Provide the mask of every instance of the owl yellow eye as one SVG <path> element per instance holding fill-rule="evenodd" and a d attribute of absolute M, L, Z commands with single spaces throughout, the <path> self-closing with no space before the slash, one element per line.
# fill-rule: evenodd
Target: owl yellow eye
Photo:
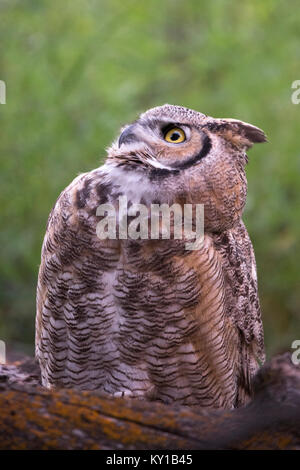
<path fill-rule="evenodd" d="M 172 143 L 182 143 L 186 138 L 184 131 L 181 129 L 176 127 L 169 130 L 165 133 L 164 138 L 167 142 Z"/>

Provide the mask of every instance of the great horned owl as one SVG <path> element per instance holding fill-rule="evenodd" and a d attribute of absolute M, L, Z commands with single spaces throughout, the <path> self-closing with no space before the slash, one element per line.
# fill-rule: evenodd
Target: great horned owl
<path fill-rule="evenodd" d="M 48 387 L 77 387 L 83 389 L 96 390 L 116 396 L 126 396 L 210 407 L 233 408 L 245 403 L 251 393 L 251 379 L 264 358 L 263 333 L 257 288 L 256 267 L 252 244 L 241 218 L 246 199 L 247 183 L 245 175 L 246 151 L 253 143 L 266 141 L 265 135 L 259 128 L 235 119 L 216 119 L 180 106 L 165 105 L 148 110 L 134 122 L 121 130 L 120 138 L 108 149 L 107 160 L 103 166 L 78 176 L 60 195 L 50 215 L 43 245 L 37 292 L 36 352 L 41 368 L 43 386 Z M 126 196 L 129 204 L 204 204 L 204 239 L 197 250 L 186 250 L 181 239 L 100 239 L 95 231 L 98 223 L 97 206 L 107 203 L 116 205 L 119 195 Z"/>

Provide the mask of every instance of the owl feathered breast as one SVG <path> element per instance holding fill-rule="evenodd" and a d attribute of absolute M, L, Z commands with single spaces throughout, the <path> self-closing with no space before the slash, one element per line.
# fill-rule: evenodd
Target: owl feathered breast
<path fill-rule="evenodd" d="M 244 151 L 239 154 L 240 163 L 228 164 L 232 155 L 223 157 L 225 168 L 214 168 L 219 142 L 214 122 L 193 111 L 171 106 L 154 109 L 143 117 L 141 122 L 157 122 L 159 116 L 176 123 L 182 119 L 190 124 L 200 119 L 204 134 L 201 139 L 209 138 L 211 146 L 202 160 L 183 167 L 159 157 L 160 147 L 130 142 L 129 147 L 114 145 L 104 166 L 76 178 L 61 194 L 50 215 L 43 245 L 37 292 L 36 353 L 41 365 L 43 385 L 47 387 L 78 387 L 83 389 L 98 390 L 111 395 L 137 397 L 193 405 L 230 408 L 244 404 L 251 393 L 251 378 L 257 369 L 259 360 L 263 361 L 263 334 L 257 290 L 256 269 L 252 245 L 240 215 L 243 205 L 245 178 L 239 167 L 244 165 Z M 130 203 L 179 203 L 202 202 L 207 210 L 204 240 L 198 251 L 187 251 L 182 240 L 163 240 L 99 239 L 96 232 L 98 222 L 97 209 L 101 204 L 116 204 L 120 195 L 126 195 Z M 250 139 L 249 135 L 236 136 L 230 127 L 233 137 L 226 141 L 231 149 L 237 149 L 237 139 Z M 220 197 L 222 185 L 217 178 L 227 178 L 228 193 Z M 226 128 L 226 120 L 217 124 Z M 198 197 L 199 185 L 203 188 Z"/>

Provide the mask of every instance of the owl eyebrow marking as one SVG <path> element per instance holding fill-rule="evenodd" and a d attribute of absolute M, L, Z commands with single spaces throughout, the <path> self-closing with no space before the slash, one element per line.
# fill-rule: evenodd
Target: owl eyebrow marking
<path fill-rule="evenodd" d="M 172 122 L 169 121 L 168 123 L 164 122 L 161 122 L 160 125 L 164 125 L 161 127 L 161 131 L 163 135 L 169 130 L 175 127 L 182 128 L 182 127 L 189 128 L 191 127 L 187 124 L 175 122 L 176 121 Z"/>
<path fill-rule="evenodd" d="M 140 123 L 144 128 L 148 128 L 152 130 L 158 129 L 163 135 L 167 130 L 168 130 L 174 127 L 178 127 L 181 128 L 182 126 L 186 127 L 190 127 L 190 125 L 188 124 L 182 123 L 176 121 L 172 121 L 168 118 L 167 120 L 158 119 L 156 118 L 152 118 L 148 120 Z"/>

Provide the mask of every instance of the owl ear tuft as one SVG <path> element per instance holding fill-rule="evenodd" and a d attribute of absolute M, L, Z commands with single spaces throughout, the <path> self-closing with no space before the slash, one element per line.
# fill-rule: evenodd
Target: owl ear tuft
<path fill-rule="evenodd" d="M 220 135 L 227 140 L 231 141 L 231 142 L 239 147 L 243 148 L 248 149 L 255 143 L 260 143 L 267 142 L 267 138 L 264 132 L 259 128 L 248 123 L 241 121 L 233 119 L 215 119 L 212 127 L 214 132 Z"/>

